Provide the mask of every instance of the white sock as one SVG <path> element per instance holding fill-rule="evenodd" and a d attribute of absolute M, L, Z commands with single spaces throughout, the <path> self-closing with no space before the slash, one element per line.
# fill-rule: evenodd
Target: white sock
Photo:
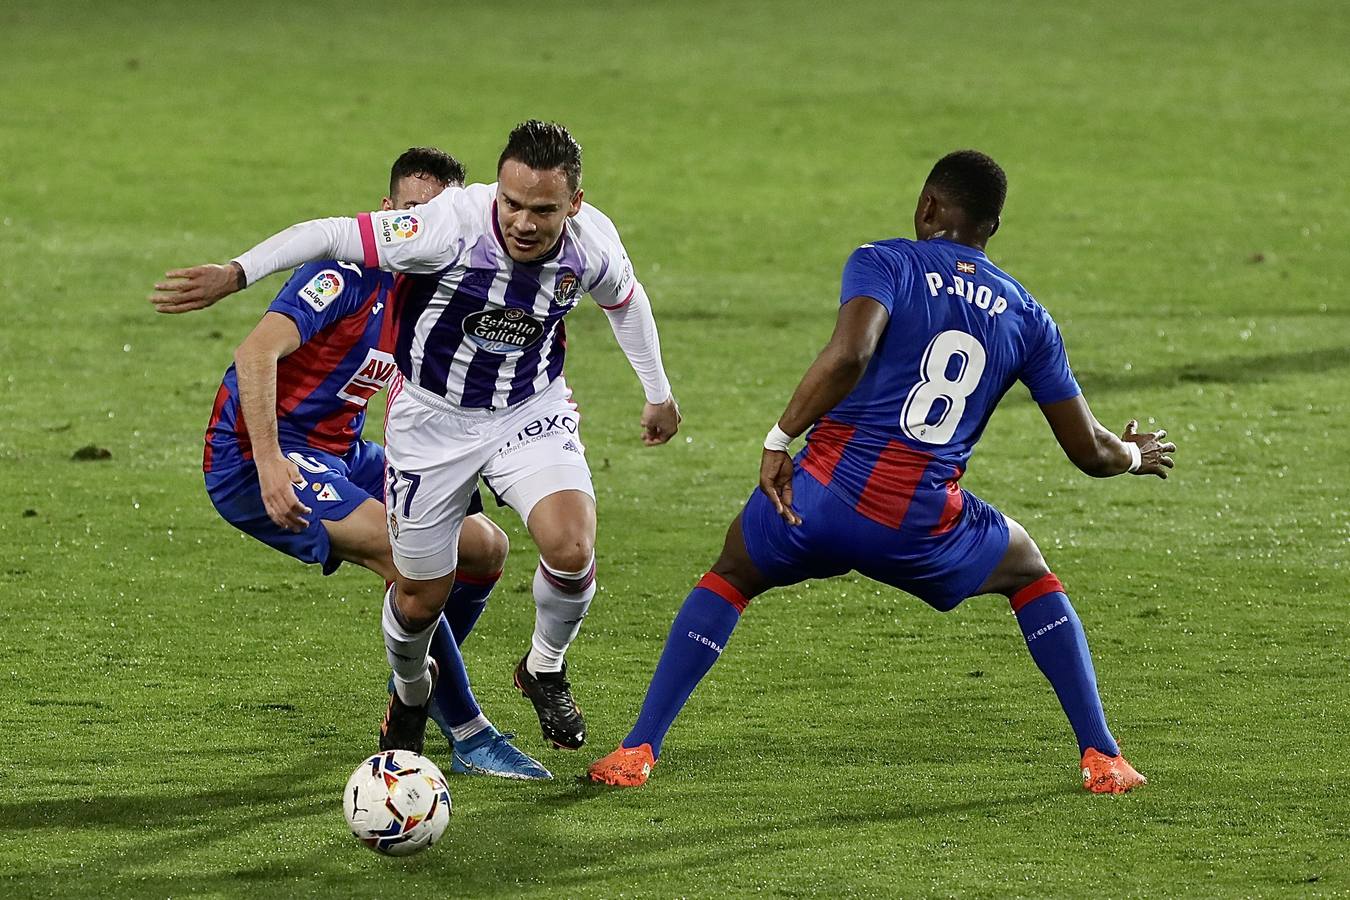
<path fill-rule="evenodd" d="M 579 631 L 596 591 L 595 578 L 595 561 L 593 556 L 590 563 L 579 572 L 562 572 L 549 568 L 541 559 L 534 578 L 533 590 L 536 606 L 536 623 L 525 668 L 532 674 L 561 671 L 565 653 Z"/>
<path fill-rule="evenodd" d="M 451 730 L 454 742 L 462 742 L 491 727 L 491 723 L 481 712 L 478 716 L 460 725 L 452 725 Z"/>
<path fill-rule="evenodd" d="M 412 632 L 406 628 L 396 610 L 394 596 L 395 588 L 392 584 L 386 593 L 382 616 L 382 627 L 388 660 L 393 671 L 395 689 L 403 702 L 411 706 L 422 706 L 429 700 L 432 687 L 428 655 L 429 647 L 435 630 L 436 619 L 422 631 Z"/>

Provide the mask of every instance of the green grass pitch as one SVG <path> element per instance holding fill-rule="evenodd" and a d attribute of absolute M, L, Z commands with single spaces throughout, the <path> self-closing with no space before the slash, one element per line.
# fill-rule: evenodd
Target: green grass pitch
<path fill-rule="evenodd" d="M 1242 896 L 1350 894 L 1346 736 L 1350 733 L 1347 424 L 1349 420 L 1350 20 L 1339 2 L 903 4 L 899 2 L 604 4 L 35 3 L 0 4 L 0 896 Z M 291 221 L 373 208 L 393 156 L 414 143 L 447 147 L 487 181 L 509 127 L 533 115 L 567 122 L 586 148 L 586 197 L 614 217 L 656 306 L 667 363 L 686 417 L 673 446 L 644 450 L 637 439 L 641 391 L 595 309 L 571 317 L 568 375 L 582 404 L 599 499 L 601 592 L 571 657 L 593 744 L 579 755 L 544 749 L 531 711 L 508 683 L 531 624 L 529 539 L 507 514 L 513 557 L 466 656 L 485 711 L 560 776 L 544 786 L 455 778 L 453 825 L 434 850 L 401 862 L 363 851 L 344 830 L 339 788 L 373 744 L 385 679 L 374 577 L 350 567 L 327 579 L 239 535 L 217 518 L 200 487 L 200 440 L 215 384 L 278 280 L 191 317 L 157 317 L 143 298 L 166 267 L 225 258 Z M 1122 799 L 1081 792 L 1073 737 L 1002 601 L 981 597 L 946 615 L 858 578 L 812 583 L 759 598 L 676 726 L 651 784 L 637 792 L 596 791 L 575 778 L 628 730 L 673 614 L 754 483 L 759 441 L 833 323 L 839 267 L 859 242 L 910 232 L 913 199 L 933 159 L 963 145 L 988 150 L 1010 172 L 1010 202 L 990 252 L 1057 315 L 1090 403 L 1108 425 L 1153 415 L 1180 443 L 1173 479 L 1093 481 L 1072 470 L 1021 387 L 993 419 L 965 483 L 1028 526 L 1068 588 L 1087 626 L 1109 719 L 1150 786 Z M 111 459 L 72 461 L 89 444 Z"/>

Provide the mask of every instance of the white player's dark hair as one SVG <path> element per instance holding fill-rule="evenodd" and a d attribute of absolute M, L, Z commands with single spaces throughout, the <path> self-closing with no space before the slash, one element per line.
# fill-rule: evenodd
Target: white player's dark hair
<path fill-rule="evenodd" d="M 433 178 L 444 186 L 456 186 L 464 184 L 466 177 L 465 167 L 454 157 L 436 148 L 428 147 L 415 147 L 407 150 L 398 157 L 391 168 L 390 179 L 390 197 L 395 195 L 398 183 L 404 178 L 411 176 L 423 176 Z"/>
<path fill-rule="evenodd" d="M 582 171 L 582 148 L 563 125 L 532 119 L 518 125 L 510 134 L 498 162 L 498 173 L 507 160 L 515 160 L 533 169 L 543 171 L 558 168 L 563 170 L 568 182 L 569 189 L 574 192 L 580 188 Z"/>

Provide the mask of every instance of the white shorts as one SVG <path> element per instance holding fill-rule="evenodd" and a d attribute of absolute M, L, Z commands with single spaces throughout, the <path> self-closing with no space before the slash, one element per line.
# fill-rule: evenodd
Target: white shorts
<path fill-rule="evenodd" d="M 459 531 L 480 474 L 491 490 L 527 521 L 536 503 L 552 493 L 574 489 L 595 497 L 579 431 L 580 418 L 563 378 L 554 379 L 544 390 L 516 406 L 498 410 L 463 409 L 398 377 L 392 386 L 386 416 L 386 503 L 393 560 L 403 577 L 426 581 L 447 575 L 456 568 Z"/>

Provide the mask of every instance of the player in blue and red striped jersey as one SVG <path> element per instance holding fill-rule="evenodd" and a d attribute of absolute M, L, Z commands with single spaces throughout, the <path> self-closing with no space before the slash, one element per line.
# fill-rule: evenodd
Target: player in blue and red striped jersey
<path fill-rule="evenodd" d="M 1175 445 L 1161 442 L 1165 432 L 1139 434 L 1131 421 L 1120 438 L 1096 422 L 1072 374 L 1058 329 L 1046 310 L 984 254 L 984 246 L 997 229 L 1006 191 L 1006 176 L 992 159 L 976 151 L 959 151 L 939 160 L 924 185 L 915 214 L 916 241 L 896 239 L 862 245 L 844 267 L 840 312 L 832 339 L 802 379 L 787 408 L 765 441 L 759 487 L 728 531 L 721 557 L 686 600 L 675 621 L 637 721 L 618 749 L 590 766 L 593 781 L 631 787 L 646 782 L 669 727 L 696 685 L 720 655 L 749 600 L 772 587 L 854 571 L 915 595 L 940 611 L 949 611 L 969 596 L 993 592 L 1008 596 L 1034 660 L 1051 683 L 1077 737 L 1085 787 L 1094 792 L 1123 792 L 1146 782 L 1121 755 L 1105 721 L 1083 628 L 1062 586 L 1023 527 L 958 484 L 969 457 L 997 403 L 1016 380 L 1026 384 L 1067 456 L 1088 475 L 1149 474 L 1165 477 Z M 805 448 L 794 460 L 785 453 L 791 440 L 814 423 Z"/>
<path fill-rule="evenodd" d="M 208 494 L 222 517 L 243 532 L 303 562 L 320 564 L 329 575 L 345 561 L 358 563 L 391 582 L 395 574 L 385 521 L 385 454 L 380 444 L 360 439 L 368 402 L 394 375 L 392 317 L 385 314 L 393 299 L 395 276 L 377 269 L 321 260 L 298 268 L 241 346 L 218 391 L 207 430 L 203 466 Z M 439 670 L 432 713 L 453 747 L 452 771 L 525 779 L 547 779 L 550 773 L 490 725 L 473 696 L 457 645 L 467 636 L 500 575 L 508 550 L 506 535 L 476 508 L 466 521 L 459 545 L 463 558 L 431 648 Z M 384 209 L 411 208 L 464 181 L 464 168 L 448 154 L 429 148 L 412 148 L 395 161 Z"/>

